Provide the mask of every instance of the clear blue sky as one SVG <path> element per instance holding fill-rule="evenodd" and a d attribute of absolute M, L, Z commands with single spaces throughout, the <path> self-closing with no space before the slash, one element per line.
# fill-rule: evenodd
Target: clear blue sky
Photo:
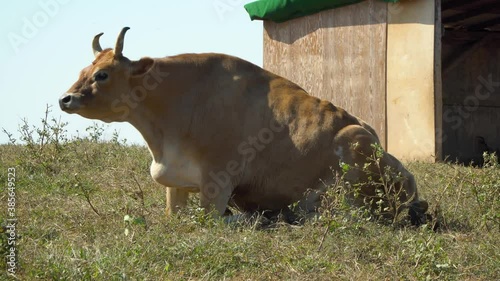
<path fill-rule="evenodd" d="M 113 47 L 117 36 L 122 27 L 129 26 L 124 46 L 124 55 L 131 59 L 137 59 L 143 56 L 160 57 L 190 52 L 216 52 L 232 54 L 262 66 L 262 22 L 250 20 L 242 5 L 253 1 L 221 0 L 143 1 L 111 1 L 43 0 L 37 1 L 6 1 L 0 12 L 0 93 L 1 97 L 0 126 L 18 136 L 17 130 L 22 118 L 26 118 L 32 124 L 39 125 L 47 104 L 52 106 L 52 116 L 69 122 L 68 130 L 70 135 L 75 135 L 78 129 L 81 135 L 94 121 L 75 115 L 69 115 L 60 111 L 57 100 L 77 79 L 80 70 L 91 63 L 93 59 L 91 44 L 93 36 L 104 31 L 101 41 L 102 48 Z M 109 138 L 115 129 L 119 131 L 121 138 L 126 138 L 130 142 L 143 144 L 142 136 L 131 126 L 123 123 L 109 123 L 105 133 Z M 7 136 L 0 132 L 0 143 L 7 143 Z"/>

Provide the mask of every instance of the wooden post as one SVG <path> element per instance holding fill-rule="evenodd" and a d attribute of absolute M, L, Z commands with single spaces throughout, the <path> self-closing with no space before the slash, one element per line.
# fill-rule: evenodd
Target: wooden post
<path fill-rule="evenodd" d="M 442 0 L 435 0 L 435 28 L 434 51 L 434 93 L 435 115 L 435 161 L 443 160 L 442 146 L 444 141 L 443 136 L 443 106 L 442 83 L 442 39 L 442 30 L 443 32 L 441 13 L 441 4 Z"/>
<path fill-rule="evenodd" d="M 436 151 L 435 125 L 436 119 L 434 82 L 435 32 L 434 28 L 435 22 L 435 0 L 419 0 L 417 1 L 403 1 L 399 3 L 398 9 L 391 9 L 391 5 L 397 4 L 389 4 L 387 31 L 387 93 L 386 97 L 387 107 L 387 137 L 388 151 L 396 157 L 407 160 L 435 161 Z"/>

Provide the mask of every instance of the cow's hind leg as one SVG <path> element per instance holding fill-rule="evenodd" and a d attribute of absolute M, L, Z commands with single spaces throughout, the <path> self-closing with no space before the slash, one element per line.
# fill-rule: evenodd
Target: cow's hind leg
<path fill-rule="evenodd" d="M 291 210 L 291 214 L 286 211 L 288 221 L 291 223 L 301 223 L 307 220 L 315 218 L 320 215 L 318 210 L 321 206 L 322 200 L 327 188 L 333 184 L 333 182 L 327 181 L 322 180 L 317 186 L 309 190 L 305 193 L 303 198 L 296 203 Z M 328 173 L 328 178 L 332 174 Z"/>
<path fill-rule="evenodd" d="M 396 215 L 403 209 L 408 208 L 411 218 L 412 224 L 420 224 L 428 207 L 427 202 L 419 199 L 415 180 L 412 174 L 405 169 L 401 162 L 381 148 L 377 137 L 363 127 L 356 125 L 351 125 L 341 130 L 335 137 L 335 153 L 339 156 L 340 161 L 348 165 L 348 170 L 344 176 L 346 181 L 349 182 L 352 188 L 358 189 L 359 195 L 353 199 L 354 204 L 359 206 L 369 204 L 373 211 L 377 208 L 382 208 L 381 212 L 384 216 L 389 217 Z"/>

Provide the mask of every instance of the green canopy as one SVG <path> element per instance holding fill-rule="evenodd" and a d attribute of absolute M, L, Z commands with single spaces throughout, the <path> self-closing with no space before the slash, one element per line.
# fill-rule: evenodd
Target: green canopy
<path fill-rule="evenodd" d="M 283 22 L 292 19 L 313 14 L 324 10 L 336 8 L 364 1 L 365 0 L 260 0 L 249 3 L 244 6 L 250 16 L 251 20 L 270 20 L 276 22 Z M 400 0 L 380 0 L 386 2 L 397 2 Z"/>

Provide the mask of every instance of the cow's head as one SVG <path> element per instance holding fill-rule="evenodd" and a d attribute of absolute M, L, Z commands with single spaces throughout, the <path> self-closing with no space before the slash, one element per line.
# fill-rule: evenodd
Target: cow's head
<path fill-rule="evenodd" d="M 102 50 L 99 42 L 99 38 L 103 33 L 98 34 L 93 38 L 92 46 L 95 58 L 92 64 L 82 70 L 78 79 L 65 94 L 60 97 L 59 102 L 61 109 L 68 113 L 76 113 L 84 117 L 92 119 L 98 119 L 106 122 L 119 121 L 125 121 L 127 117 L 119 109 L 119 104 L 130 95 L 134 83 L 150 70 L 154 64 L 154 60 L 150 58 L 142 58 L 137 61 L 131 61 L 122 55 L 125 32 L 130 28 L 126 27 L 119 34 L 114 51 L 111 49 Z"/>

